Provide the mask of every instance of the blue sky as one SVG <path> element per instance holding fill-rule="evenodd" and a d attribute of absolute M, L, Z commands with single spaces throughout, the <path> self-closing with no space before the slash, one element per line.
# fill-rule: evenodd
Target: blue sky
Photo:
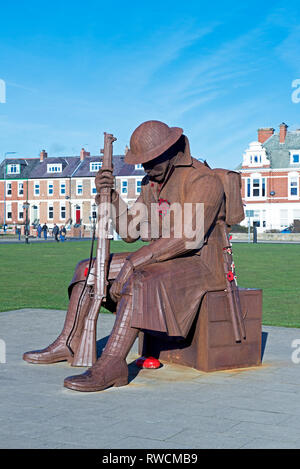
<path fill-rule="evenodd" d="M 6 82 L 6 103 L 0 103 L 0 160 L 7 151 L 15 151 L 17 157 L 37 157 L 41 149 L 47 149 L 49 156 L 66 155 L 78 155 L 82 146 L 95 155 L 103 145 L 103 131 L 111 132 L 118 138 L 113 147 L 115 155 L 123 152 L 133 130 L 142 122 L 151 119 L 161 120 L 172 126 L 181 126 L 189 138 L 193 156 L 206 159 L 211 166 L 234 168 L 240 163 L 243 152 L 250 142 L 257 139 L 257 128 L 272 126 L 277 130 L 280 123 L 285 121 L 291 130 L 300 128 L 300 104 L 292 102 L 292 81 L 300 78 L 300 8 L 295 0 L 284 3 L 280 1 L 218 2 L 153 0 L 149 1 L 66 1 L 38 2 L 29 0 L 2 3 L 0 14 L 0 78 Z"/>

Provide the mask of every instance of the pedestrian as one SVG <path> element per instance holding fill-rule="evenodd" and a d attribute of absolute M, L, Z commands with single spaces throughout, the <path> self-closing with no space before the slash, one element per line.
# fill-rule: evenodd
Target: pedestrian
<path fill-rule="evenodd" d="M 55 222 L 52 230 L 52 235 L 54 235 L 56 241 L 59 242 L 58 236 L 59 232 L 59 229 L 57 225 L 56 224 Z"/>
<path fill-rule="evenodd" d="M 66 231 L 66 229 L 64 225 L 61 225 L 60 232 L 60 239 L 63 243 L 65 241 Z"/>
<path fill-rule="evenodd" d="M 41 238 L 42 226 L 41 228 L 40 222 L 37 227 L 37 237 L 40 238 Z"/>
<path fill-rule="evenodd" d="M 47 235 L 48 231 L 49 231 L 47 226 L 45 222 L 44 225 L 43 224 L 42 229 L 45 241 L 47 239 Z"/>
<path fill-rule="evenodd" d="M 18 235 L 18 238 L 20 242 L 21 233 L 21 230 L 19 226 L 16 226 L 16 235 Z"/>

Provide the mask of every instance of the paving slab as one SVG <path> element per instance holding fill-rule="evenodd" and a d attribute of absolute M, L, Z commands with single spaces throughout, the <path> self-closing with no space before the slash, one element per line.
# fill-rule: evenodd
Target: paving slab
<path fill-rule="evenodd" d="M 65 311 L 36 309 L 23 309 L 0 313 L 0 339 L 6 347 L 5 361 L 0 355 L 0 404 L 0 448 L 69 449 L 80 448 L 113 449 L 181 449 L 286 448 L 295 449 L 300 447 L 300 366 L 295 341 L 300 340 L 300 329 L 263 326 L 264 352 L 262 366 L 252 368 L 206 373 L 182 366 L 165 364 L 159 370 L 139 370 L 134 363 L 138 355 L 137 340 L 128 357 L 130 376 L 130 385 L 94 393 L 81 393 L 63 388 L 64 377 L 84 372 L 87 368 L 73 368 L 66 362 L 50 365 L 35 365 L 24 362 L 21 357 L 25 351 L 44 347 L 54 340 L 63 326 Z M 99 349 L 103 348 L 112 328 L 115 316 L 110 314 L 100 314 L 97 326 L 97 333 Z"/>

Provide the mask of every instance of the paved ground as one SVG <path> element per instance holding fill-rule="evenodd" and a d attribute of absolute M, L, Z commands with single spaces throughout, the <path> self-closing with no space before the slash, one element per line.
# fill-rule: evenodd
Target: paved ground
<path fill-rule="evenodd" d="M 23 310 L 0 313 L 0 338 L 6 342 L 6 363 L 0 363 L 0 448 L 103 448 L 142 449 L 261 448 L 300 448 L 300 364 L 294 364 L 291 358 L 293 351 L 296 358 L 300 355 L 290 344 L 296 339 L 300 350 L 300 329 L 263 327 L 264 337 L 267 336 L 262 367 L 245 370 L 205 373 L 179 366 L 165 365 L 157 370 L 138 370 L 133 362 L 137 355 L 137 342 L 129 357 L 131 380 L 129 385 L 121 388 L 113 388 L 97 393 L 81 393 L 63 388 L 63 377 L 83 372 L 83 368 L 72 368 L 66 363 L 51 365 L 30 365 L 22 360 L 22 352 L 46 345 L 55 338 L 62 325 L 65 313 L 61 311 L 24 309 Z M 101 314 L 98 323 L 98 338 L 106 337 L 111 329 L 114 316 Z"/>

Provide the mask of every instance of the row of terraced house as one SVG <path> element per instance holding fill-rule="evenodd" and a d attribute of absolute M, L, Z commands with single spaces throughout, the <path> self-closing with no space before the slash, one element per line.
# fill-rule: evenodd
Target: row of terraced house
<path fill-rule="evenodd" d="M 95 177 L 102 164 L 102 156 L 92 156 L 83 147 L 79 156 L 61 157 L 49 157 L 46 151 L 42 150 L 39 158 L 7 158 L 0 164 L 0 225 L 11 227 L 24 227 L 27 221 L 30 226 L 31 233 L 35 232 L 34 225 L 46 223 L 49 228 L 53 227 L 54 223 L 58 225 L 64 225 L 68 228 L 74 227 L 80 227 L 80 235 L 83 231 L 90 232 L 96 208 L 95 203 L 96 188 L 95 183 Z M 116 188 L 123 198 L 130 205 L 138 196 L 141 190 L 141 182 L 145 174 L 142 165 L 129 165 L 124 162 L 124 155 L 113 155 L 113 162 Z"/>

